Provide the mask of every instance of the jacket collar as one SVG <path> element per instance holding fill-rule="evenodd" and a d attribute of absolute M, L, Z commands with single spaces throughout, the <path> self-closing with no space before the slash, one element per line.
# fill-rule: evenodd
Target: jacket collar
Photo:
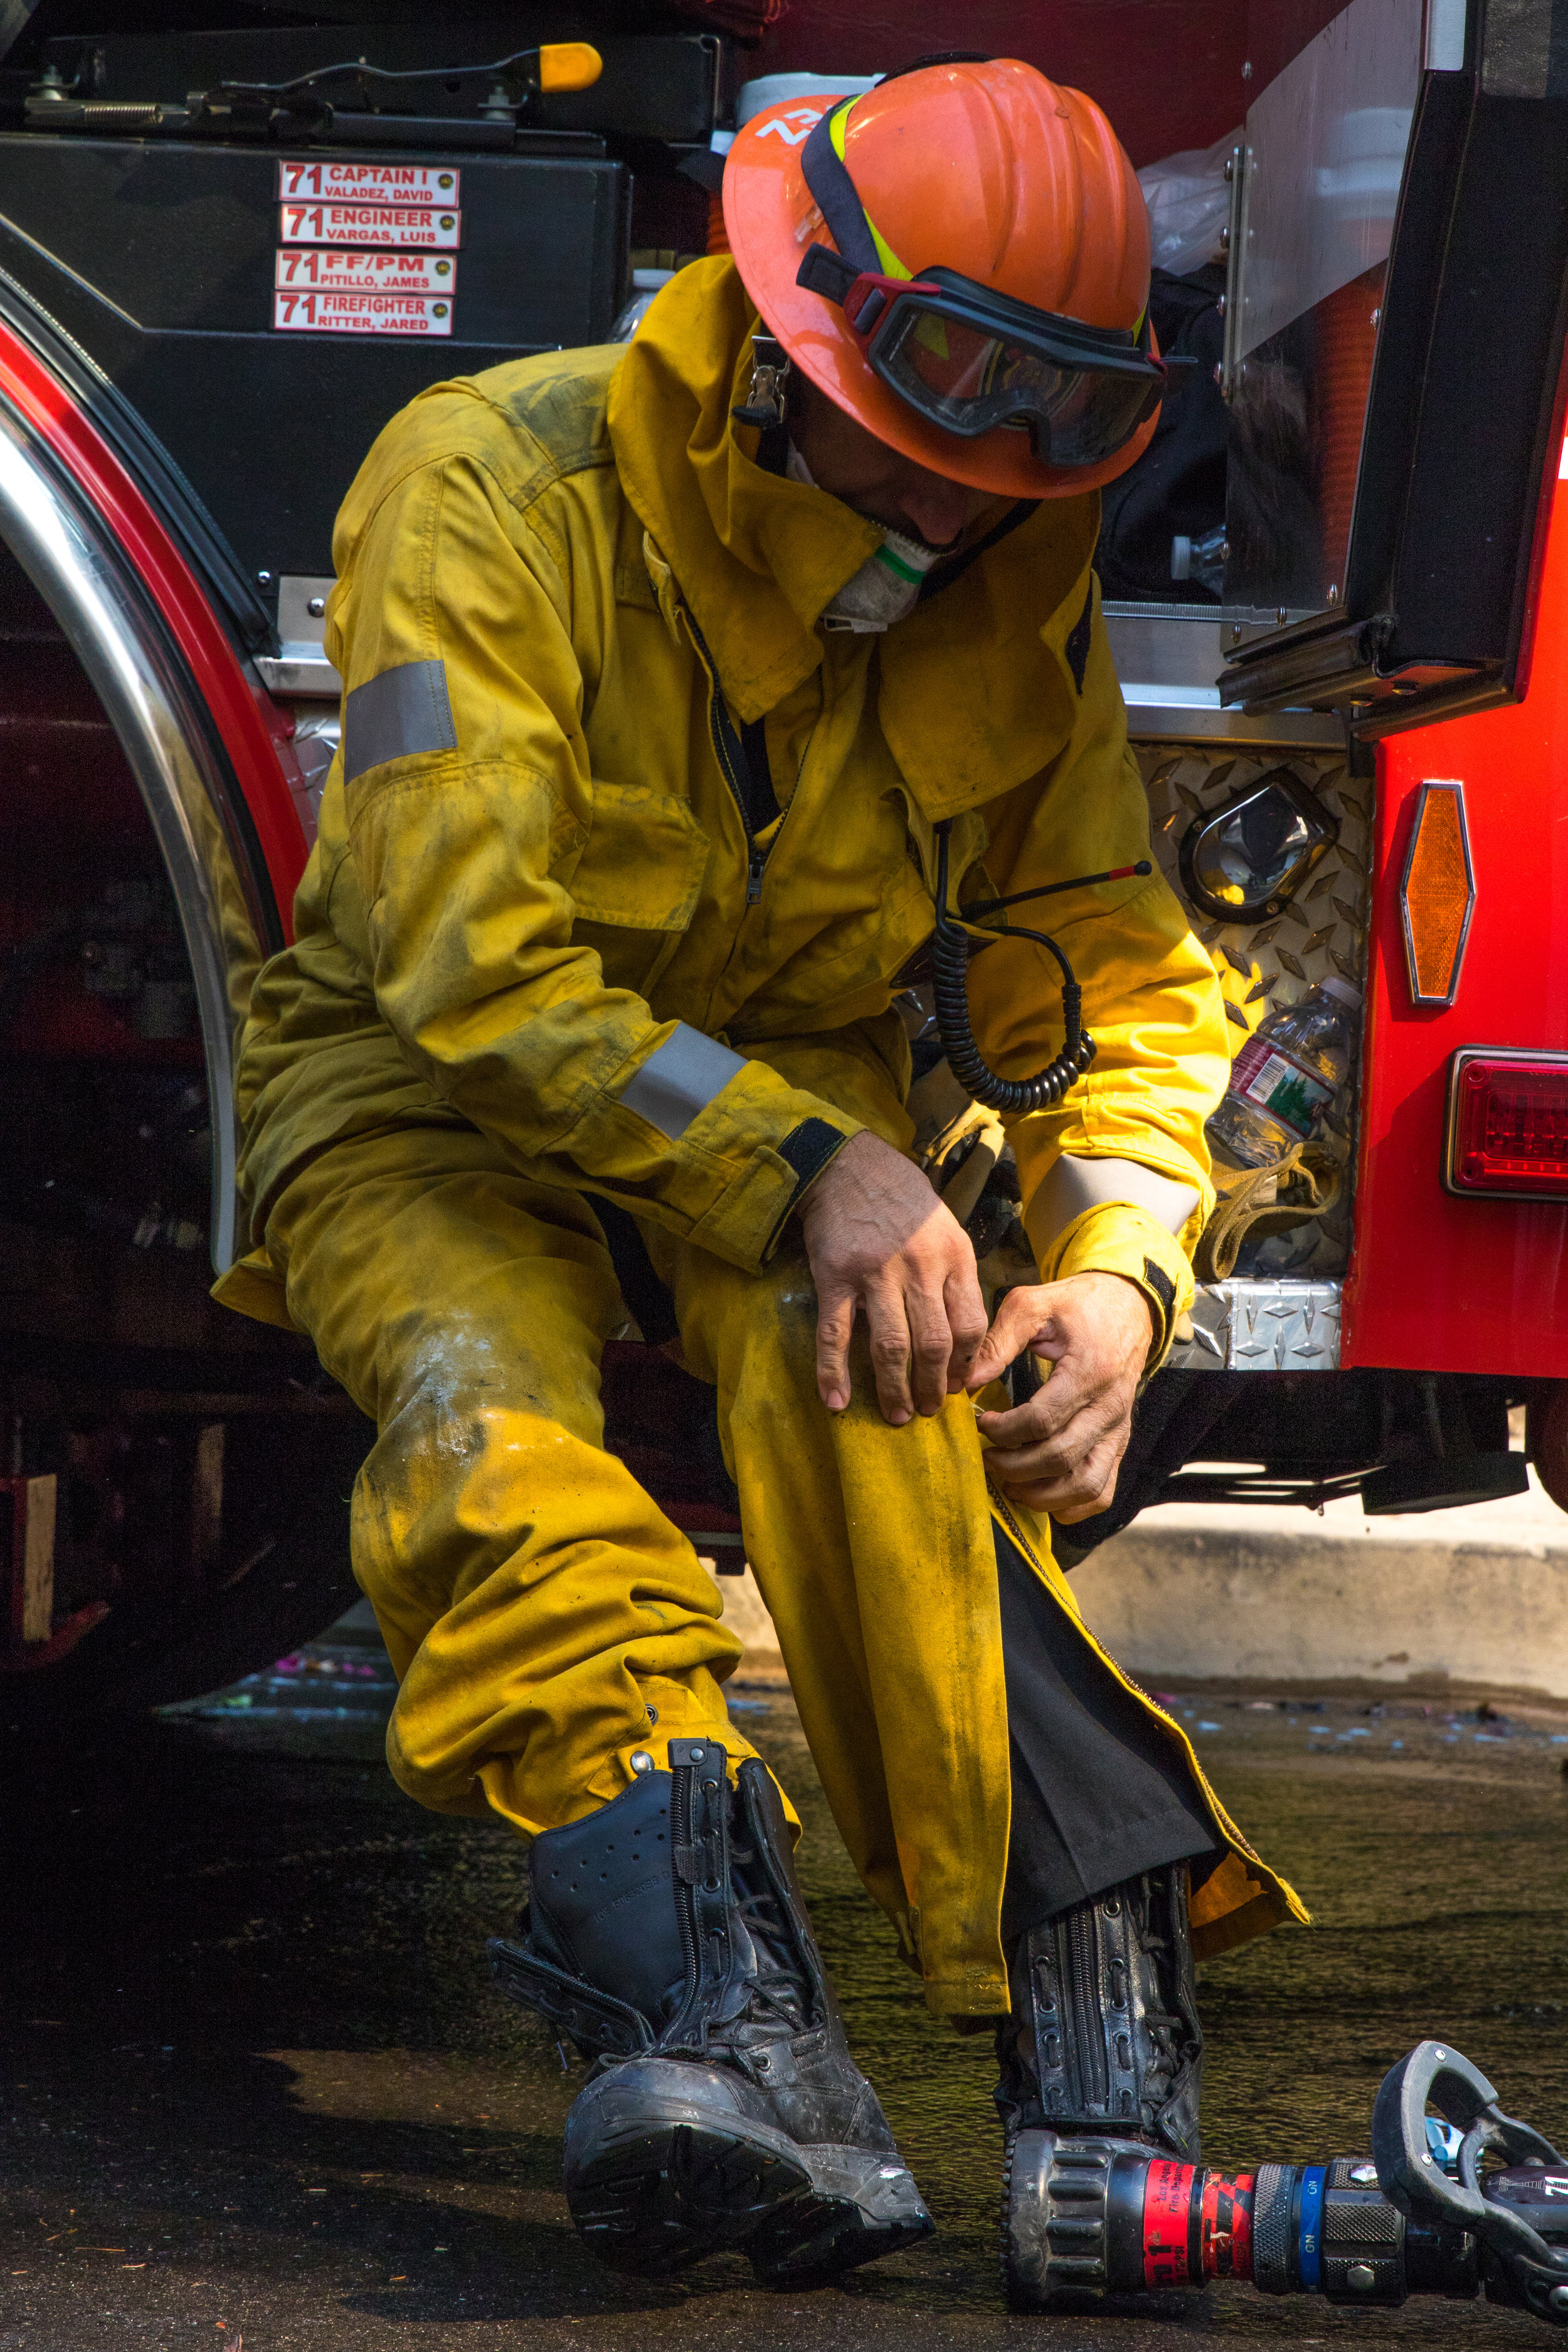
<path fill-rule="evenodd" d="M 733 425 L 730 409 L 746 398 L 756 314 L 731 261 L 721 257 L 688 267 L 659 297 L 610 380 L 607 428 L 626 500 L 665 560 L 710 648 L 733 716 L 745 723 L 765 715 L 824 659 L 816 620 L 841 587 L 882 544 L 882 530 L 822 490 L 764 472 L 742 447 L 754 434 Z M 1100 501 L 1095 495 L 1045 502 L 881 637 L 870 641 L 883 735 L 925 816 L 935 821 L 994 798 L 1046 767 L 1073 731 L 1079 695 L 1065 641 L 1084 611 Z"/>

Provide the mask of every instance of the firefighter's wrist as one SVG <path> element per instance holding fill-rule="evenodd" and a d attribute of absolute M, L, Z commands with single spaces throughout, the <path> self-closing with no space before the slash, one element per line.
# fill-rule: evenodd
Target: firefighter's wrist
<path fill-rule="evenodd" d="M 863 1130 L 859 1122 L 846 1118 L 841 1122 L 808 1116 L 773 1148 L 796 1177 L 795 1187 L 771 1237 L 763 1258 L 771 1257 L 787 1232 L 798 1232 L 802 1213 L 816 1184 L 853 1137 Z"/>
<path fill-rule="evenodd" d="M 1148 1328 L 1148 1346 L 1151 1350 L 1163 1336 L 1163 1318 L 1158 1300 L 1144 1284 L 1127 1274 L 1097 1268 L 1088 1269 L 1061 1278 L 1072 1282 L 1102 1282 L 1117 1286 L 1121 1293 L 1131 1292 L 1143 1307 Z"/>

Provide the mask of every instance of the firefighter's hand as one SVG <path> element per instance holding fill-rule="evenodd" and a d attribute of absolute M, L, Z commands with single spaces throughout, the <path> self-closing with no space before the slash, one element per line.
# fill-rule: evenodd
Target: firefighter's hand
<path fill-rule="evenodd" d="M 977 1423 L 991 1445 L 986 1470 L 1004 1493 L 1068 1525 L 1109 1508 L 1130 1433 L 1131 1408 L 1152 1341 L 1152 1313 L 1139 1287 L 1118 1275 L 1086 1273 L 1049 1285 L 1019 1286 L 1006 1294 L 966 1382 L 972 1391 L 998 1378 L 1026 1347 L 1039 1360 L 1046 1382 L 1027 1402 L 1011 1411 L 980 1412 Z"/>
<path fill-rule="evenodd" d="M 900 1426 L 917 1412 L 936 1414 L 947 1394 L 963 1390 L 987 1324 L 971 1242 L 919 1169 L 869 1130 L 861 1130 L 840 1150 L 811 1187 L 801 1208 L 801 1226 L 818 1302 L 816 1360 L 819 1393 L 831 1411 L 843 1410 L 851 1397 L 848 1349 L 858 1309 L 866 1315 L 879 1402 L 886 1421 Z"/>

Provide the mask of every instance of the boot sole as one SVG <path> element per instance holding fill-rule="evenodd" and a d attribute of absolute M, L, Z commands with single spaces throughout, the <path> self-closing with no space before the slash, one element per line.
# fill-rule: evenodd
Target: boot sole
<path fill-rule="evenodd" d="M 749 2248 L 752 2266 L 763 2284 L 784 2289 L 823 2283 L 848 2270 L 887 2256 L 933 2233 L 935 2225 L 907 2168 L 889 2154 L 824 2145 L 798 2150 L 810 2173 L 809 2193 L 775 2209 L 764 2219 Z"/>
<path fill-rule="evenodd" d="M 763 2284 L 800 2287 L 879 2258 L 930 2233 L 933 2226 L 906 2167 L 884 2153 L 839 2146 L 802 2146 L 769 2126 L 691 2095 L 600 2098 L 584 2117 L 574 2108 L 567 2131 L 565 2184 L 569 2210 L 584 2242 L 605 2266 L 647 2276 L 674 2273 L 720 2251 L 746 2251 Z"/>

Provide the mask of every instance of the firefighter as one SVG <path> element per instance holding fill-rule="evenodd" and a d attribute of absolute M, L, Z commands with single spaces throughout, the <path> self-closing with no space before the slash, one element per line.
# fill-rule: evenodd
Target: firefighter
<path fill-rule="evenodd" d="M 1148 441 L 1163 379 L 1147 329 L 1147 223 L 1132 169 L 1097 108 L 1021 64 L 937 61 L 846 101 L 771 109 L 736 138 L 723 182 L 731 252 L 679 274 L 628 346 L 544 355 L 426 392 L 376 442 L 340 515 L 326 643 L 344 681 L 343 729 L 288 948 L 260 975 L 239 1066 L 253 1251 L 218 1286 L 230 1304 L 300 1328 L 379 1431 L 353 1496 L 353 1558 L 400 1678 L 387 1754 L 401 1787 L 439 1811 L 498 1815 L 531 1843 L 531 1914 L 503 1978 L 596 2061 L 567 2126 L 566 2189 L 577 2226 L 607 2262 L 647 2271 L 739 2247 L 774 2282 L 828 2275 L 909 2242 L 931 2222 L 846 2040 L 793 1874 L 794 1814 L 723 1704 L 739 1650 L 704 1564 L 603 1441 L 598 1357 L 626 1313 L 606 1236 L 640 1247 L 669 1295 L 685 1365 L 712 1384 L 749 1549 L 837 1825 L 938 2015 L 997 2023 L 1005 2127 L 1104 2132 L 1194 2158 L 1200 2051 L 1191 1965 L 1300 1908 L 1226 1820 L 1179 1728 L 1125 1679 L 1079 1622 L 1049 1534 L 1108 1503 L 1135 1398 L 1191 1296 L 1190 1255 L 1213 1200 L 1202 1129 L 1229 1066 L 1219 989 L 1173 896 L 1148 872 L 1052 900 L 1099 1058 L 1060 1101 L 1009 1123 L 1039 1282 L 1011 1292 L 988 1333 L 971 1243 L 910 1157 L 910 1050 L 894 996 L 931 941 L 940 860 L 959 906 L 1137 862 L 1148 824 L 1091 573 L 1099 497 Z M 1042 947 L 999 940 L 973 959 L 975 1044 L 1002 1073 L 1025 1078 L 1061 1047 L 1056 967 Z M 1050 1376 L 1026 1404 L 987 1384 L 1032 1347 Z"/>

